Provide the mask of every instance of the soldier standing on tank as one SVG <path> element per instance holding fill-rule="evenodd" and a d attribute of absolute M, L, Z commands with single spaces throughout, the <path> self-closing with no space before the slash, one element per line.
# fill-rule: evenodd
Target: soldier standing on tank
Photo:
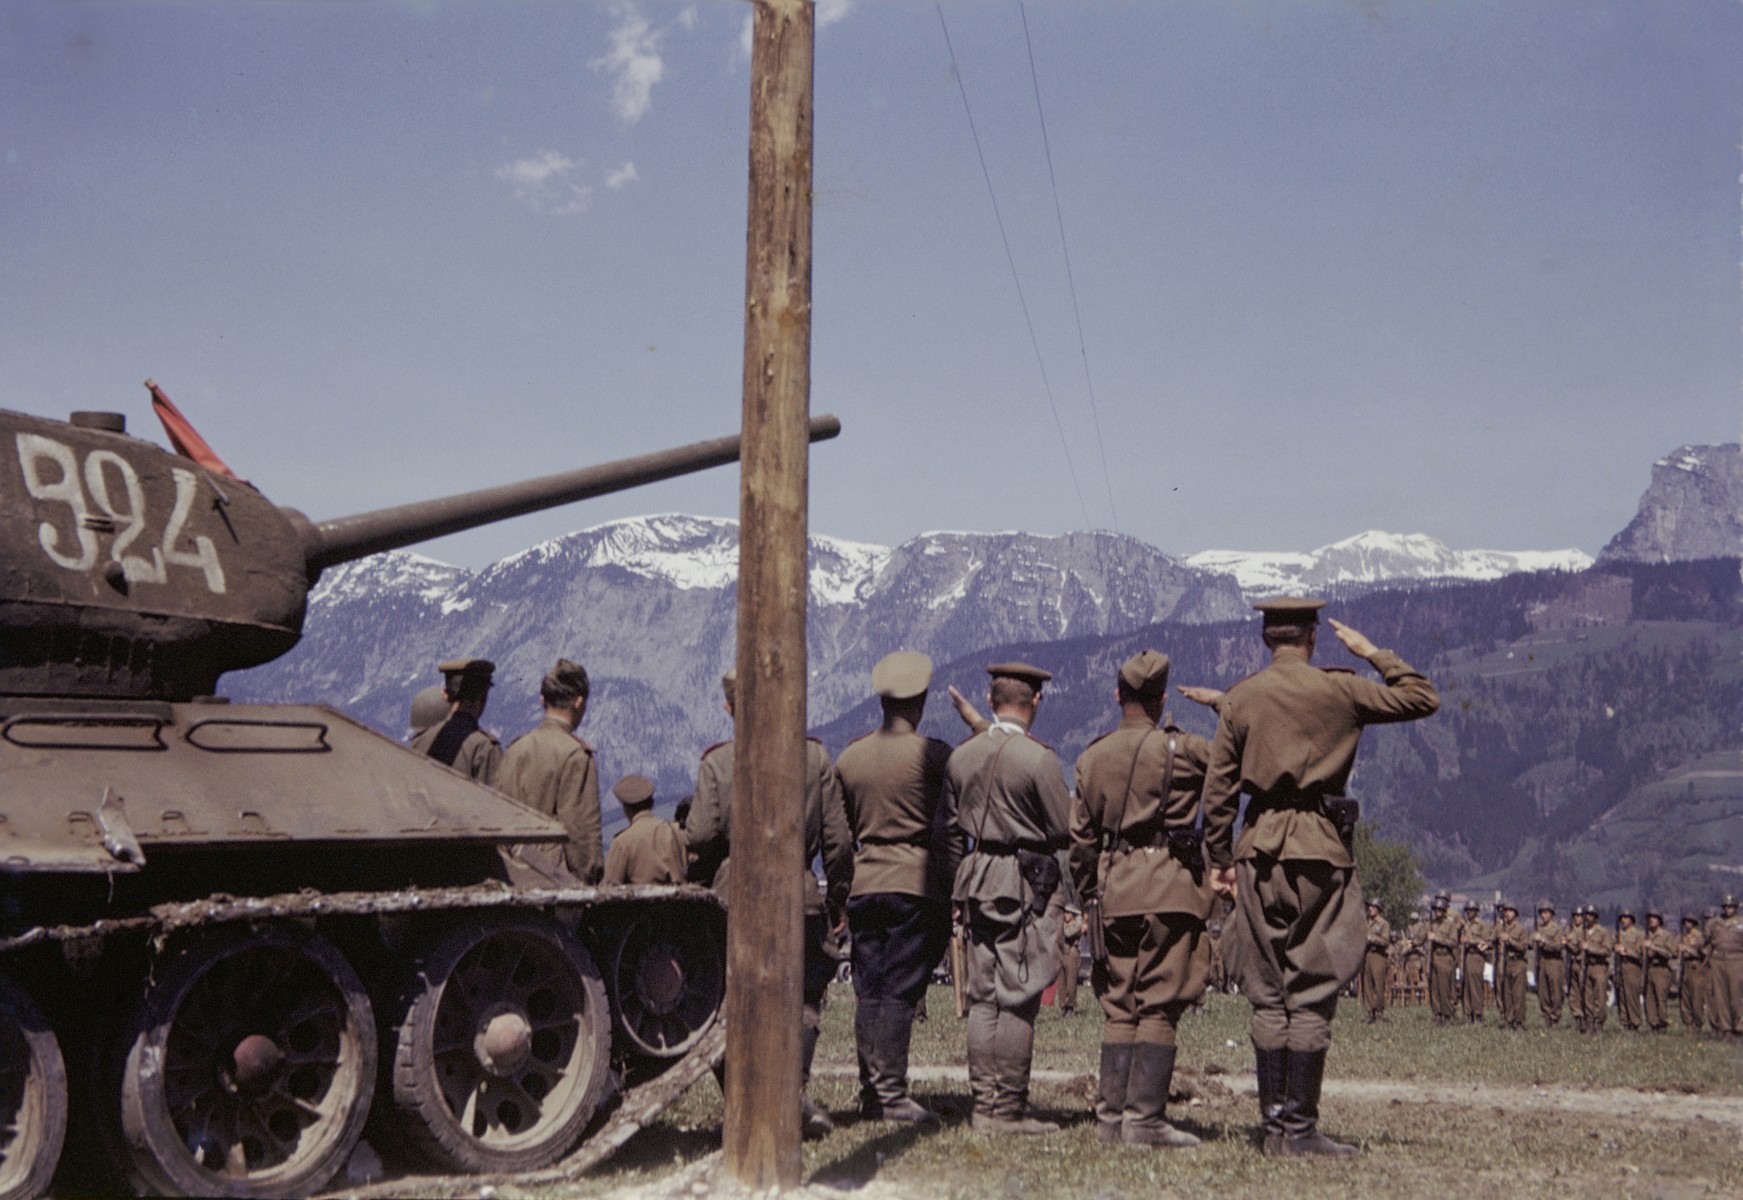
<path fill-rule="evenodd" d="M 1708 971 L 1708 942 L 1699 917 L 1695 913 L 1684 911 L 1681 916 L 1681 929 L 1677 944 L 1679 1006 L 1681 1022 L 1686 1032 L 1700 1034 L 1705 1024 L 1709 986 Z"/>
<path fill-rule="evenodd" d="M 854 874 L 853 847 L 835 768 L 822 744 L 812 737 L 805 742 L 804 857 L 795 867 L 804 872 L 803 898 L 805 955 L 801 1022 L 802 1086 L 808 1082 L 821 1026 L 821 1011 L 839 963 L 838 933 Z M 732 740 L 711 745 L 704 753 L 698 771 L 697 789 L 685 833 L 690 850 L 700 861 L 719 864 L 711 876 L 713 888 L 730 904 L 734 902 L 731 889 L 730 854 L 734 759 Z M 801 1126 L 806 1137 L 820 1137 L 835 1129 L 831 1117 L 801 1090 Z M 736 669 L 722 676 L 725 711 L 735 716 Z M 821 889 L 810 865 L 821 857 L 825 884 Z"/>
<path fill-rule="evenodd" d="M 1170 659 L 1155 650 L 1144 650 L 1125 661 L 1117 671 L 1115 697 L 1122 715 L 1118 728 L 1094 740 L 1078 758 L 1071 821 L 1071 866 L 1078 892 L 1092 918 L 1101 922 L 1106 957 L 1094 965 L 1092 980 L 1105 1020 L 1100 1048 L 1097 1130 L 1101 1143 L 1175 1148 L 1197 1146 L 1199 1139 L 1167 1122 L 1165 1112 L 1177 1054 L 1177 1030 L 1183 1013 L 1203 997 L 1210 967 L 1206 923 L 1213 904 L 1212 884 L 1199 832 L 1201 795 L 1211 743 L 1163 721 Z"/>
<path fill-rule="evenodd" d="M 1582 945 L 1585 964 L 1583 999 L 1583 1006 L 1586 1018 L 1585 1033 L 1600 1033 L 1606 1024 L 1610 975 L 1610 965 L 1615 943 L 1614 934 L 1601 922 L 1596 904 L 1587 903 L 1585 912 Z"/>
<path fill-rule="evenodd" d="M 457 658 L 437 664 L 444 677 L 443 691 L 450 707 L 446 719 L 430 726 L 411 740 L 411 749 L 464 773 L 474 780 L 490 786 L 496 786 L 503 752 L 497 739 L 478 725 L 487 704 L 495 665 L 489 660 L 474 658 Z"/>
<path fill-rule="evenodd" d="M 1318 1132 L 1319 1101 L 1338 994 L 1360 969 L 1364 941 L 1361 891 L 1345 829 L 1332 822 L 1327 805 L 1346 788 L 1363 726 L 1424 718 L 1438 710 L 1439 696 L 1426 677 L 1358 632 L 1334 620 L 1329 623 L 1344 647 L 1382 673 L 1383 684 L 1344 670 L 1317 670 L 1311 664 L 1321 600 L 1288 598 L 1259 603 L 1270 665 L 1238 683 L 1224 695 L 1205 786 L 1206 854 L 1220 887 L 1242 792 L 1251 796 L 1239 844 L 1233 852 L 1237 902 L 1224 952 L 1231 971 L 1253 1008 L 1251 1026 L 1265 1148 L 1273 1154 L 1350 1156 L 1357 1151 Z"/>
<path fill-rule="evenodd" d="M 1655 908 L 1648 910 L 1645 949 L 1647 961 L 1644 996 L 1644 1016 L 1647 1027 L 1654 1033 L 1667 1032 L 1669 1019 L 1669 992 L 1677 946 L 1676 937 L 1665 927 L 1662 912 Z"/>
<path fill-rule="evenodd" d="M 1723 899 L 1720 915 L 1710 924 L 1708 931 L 1709 947 L 1710 1017 L 1714 1033 L 1727 1042 L 1743 1042 L 1743 921 L 1735 894 L 1726 894 Z"/>
<path fill-rule="evenodd" d="M 653 811 L 655 787 L 651 780 L 642 775 L 631 775 L 618 780 L 611 791 L 628 819 L 628 825 L 613 838 L 605 860 L 602 882 L 609 885 L 678 884 L 685 882 L 687 857 L 684 835 L 675 824 L 657 817 Z"/>
<path fill-rule="evenodd" d="M 1070 801 L 1061 764 L 1052 750 L 1029 734 L 1051 673 L 1021 662 L 989 665 L 991 724 L 954 749 L 948 762 L 945 804 L 955 811 L 962 834 L 973 840 L 956 875 L 952 896 L 965 926 L 968 1061 L 973 1102 L 972 1125 L 977 1132 L 1035 1135 L 1056 1132 L 1059 1126 L 1028 1115 L 1028 1095 L 1035 1021 L 1043 991 L 1056 978 L 1063 877 L 1055 854 L 1067 845 Z"/>
<path fill-rule="evenodd" d="M 1642 996 L 1644 988 L 1645 933 L 1637 925 L 1635 912 L 1625 908 L 1618 912 L 1614 951 L 1616 968 L 1614 972 L 1616 1003 L 1619 1021 L 1625 1031 L 1638 1032 L 1642 1023 Z"/>
<path fill-rule="evenodd" d="M 1554 903 L 1546 898 L 1537 903 L 1537 925 L 1531 934 L 1537 961 L 1536 975 L 1539 1009 L 1546 1028 L 1556 1028 L 1561 1018 L 1564 994 L 1566 990 L 1566 931 L 1556 918 Z"/>
<path fill-rule="evenodd" d="M 1457 975 L 1459 920 L 1450 912 L 1450 895 L 1441 891 L 1432 901 L 1431 918 L 1426 936 L 1429 952 L 1429 1000 L 1434 1021 L 1438 1025 L 1448 1025 L 1453 1021 L 1458 1004 Z"/>
<path fill-rule="evenodd" d="M 1517 905 L 1504 901 L 1499 906 L 1501 921 L 1495 932 L 1498 951 L 1498 974 L 1496 992 L 1502 1027 L 1514 1030 L 1523 1030 L 1525 1026 L 1528 960 L 1533 942 L 1532 933 L 1518 919 Z"/>
<path fill-rule="evenodd" d="M 1370 897 L 1366 902 L 1367 920 L 1363 965 L 1359 978 L 1359 993 L 1367 1024 L 1378 1023 L 1385 1009 L 1389 982 L 1391 928 L 1382 913 L 1381 901 Z"/>
<path fill-rule="evenodd" d="M 559 659 L 539 684 L 543 715 L 539 725 L 511 743 L 503 758 L 499 788 L 535 811 L 553 818 L 569 833 L 561 849 L 562 866 L 584 884 L 598 884 L 603 873 L 602 832 L 598 775 L 593 746 L 574 733 L 586 712 L 591 687 L 587 673 L 581 665 L 565 658 Z"/>
<path fill-rule="evenodd" d="M 950 934 L 949 888 L 961 852 L 957 833 L 943 804 L 949 744 L 918 734 L 934 666 L 929 658 L 914 651 L 896 651 L 880 659 L 871 672 L 871 687 L 882 707 L 881 726 L 845 747 L 835 765 L 848 825 L 856 845 L 852 887 L 846 910 L 851 939 L 852 981 L 856 996 L 854 1031 L 859 1063 L 861 1115 L 867 1118 L 906 1122 L 932 1121 L 937 1118 L 909 1095 L 908 1064 L 912 1029 L 932 971 L 946 951 Z"/>
<path fill-rule="evenodd" d="M 1493 931 L 1489 923 L 1481 919 L 1479 903 L 1474 899 L 1470 899 L 1463 905 L 1464 919 L 1460 927 L 1462 1002 L 1467 1022 L 1472 1024 L 1481 1023 L 1486 1005 L 1484 967 L 1490 956 Z"/>

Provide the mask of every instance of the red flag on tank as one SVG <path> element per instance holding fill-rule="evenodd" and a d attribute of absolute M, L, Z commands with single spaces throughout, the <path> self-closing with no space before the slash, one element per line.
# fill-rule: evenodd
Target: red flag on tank
<path fill-rule="evenodd" d="M 151 391 L 153 410 L 162 424 L 173 447 L 179 454 L 191 459 L 207 470 L 234 479 L 240 479 L 215 452 L 153 380 L 147 379 L 144 384 Z"/>

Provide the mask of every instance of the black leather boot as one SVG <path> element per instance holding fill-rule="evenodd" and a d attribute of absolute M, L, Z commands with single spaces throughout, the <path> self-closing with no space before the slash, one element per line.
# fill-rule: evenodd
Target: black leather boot
<path fill-rule="evenodd" d="M 1262 1150 L 1268 1154 L 1281 1154 L 1284 1134 L 1283 1113 L 1285 1103 L 1289 1053 L 1287 1049 L 1266 1050 L 1255 1047 L 1256 1073 L 1263 1139 Z"/>
<path fill-rule="evenodd" d="M 803 1089 L 807 1086 L 817 1043 L 821 1032 L 819 1026 L 808 1023 L 802 1027 L 802 1070 L 801 1119 L 802 1135 L 807 1138 L 820 1138 L 834 1131 L 835 1125 L 828 1113 L 814 1102 Z"/>
<path fill-rule="evenodd" d="M 1099 1094 L 1096 1109 L 1098 1141 L 1106 1146 L 1121 1142 L 1121 1133 L 1134 1047 L 1132 1043 L 1103 1043 L 1100 1048 Z"/>
<path fill-rule="evenodd" d="M 1164 1116 L 1177 1053 L 1176 1046 L 1153 1043 L 1138 1043 L 1134 1045 L 1127 1087 L 1122 1137 L 1127 1145 L 1180 1148 L 1199 1146 L 1200 1139 L 1171 1125 Z"/>
<path fill-rule="evenodd" d="M 1313 1156 L 1350 1157 L 1357 1153 L 1356 1147 L 1332 1140 L 1318 1131 L 1317 1123 L 1326 1054 L 1324 1050 L 1308 1052 L 1291 1050 L 1288 1054 L 1286 1089 L 1287 1101 L 1283 1115 L 1284 1131 L 1281 1150 L 1285 1156 Z"/>
<path fill-rule="evenodd" d="M 875 1092 L 876 1118 L 904 1122 L 929 1122 L 937 1120 L 936 1115 L 912 1099 L 908 1091 L 908 1062 L 914 1012 L 913 1007 L 898 999 L 885 998 L 879 1002 L 873 1026 L 872 1082 Z"/>

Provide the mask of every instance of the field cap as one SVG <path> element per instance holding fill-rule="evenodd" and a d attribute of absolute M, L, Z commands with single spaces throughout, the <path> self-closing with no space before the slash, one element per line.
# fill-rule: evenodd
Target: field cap
<path fill-rule="evenodd" d="M 619 779 L 612 789 L 614 796 L 625 810 L 642 807 L 651 804 L 655 789 L 653 781 L 643 775 L 630 775 Z"/>
<path fill-rule="evenodd" d="M 1029 684 L 1039 690 L 1043 684 L 1052 678 L 1051 672 L 1020 661 L 988 664 L 986 671 L 991 676 L 1013 678 Z"/>
<path fill-rule="evenodd" d="M 1254 603 L 1253 608 L 1263 613 L 1263 624 L 1267 626 L 1280 625 L 1315 625 L 1318 620 L 1318 611 L 1326 605 L 1327 601 L 1315 598 L 1295 597 L 1279 597 Z"/>
<path fill-rule="evenodd" d="M 886 655 L 875 664 L 871 673 L 871 683 L 874 696 L 898 700 L 908 699 L 925 694 L 931 681 L 933 666 L 931 659 L 924 654 L 915 651 L 899 650 Z"/>
<path fill-rule="evenodd" d="M 1144 649 L 1127 659 L 1121 666 L 1118 673 L 1119 680 L 1132 692 L 1142 697 L 1153 697 L 1165 694 L 1170 667 L 1170 661 L 1167 655 L 1151 649 Z"/>
<path fill-rule="evenodd" d="M 432 685 L 417 692 L 413 697 L 410 708 L 409 726 L 415 732 L 420 733 L 432 726 L 445 720 L 449 714 L 450 704 L 441 686 Z"/>

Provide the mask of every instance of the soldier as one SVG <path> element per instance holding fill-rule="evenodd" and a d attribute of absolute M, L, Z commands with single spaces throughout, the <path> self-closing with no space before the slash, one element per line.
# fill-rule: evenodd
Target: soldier
<path fill-rule="evenodd" d="M 1597 906 L 1587 903 L 1585 912 L 1582 945 L 1585 966 L 1583 985 L 1583 1009 L 1585 1016 L 1585 1033 L 1599 1033 L 1606 1025 L 1610 967 L 1610 963 L 1614 947 L 1614 938 L 1610 930 L 1600 922 Z"/>
<path fill-rule="evenodd" d="M 1681 930 L 1677 945 L 1679 1004 L 1681 1022 L 1687 1032 L 1698 1034 L 1704 1028 L 1709 987 L 1708 968 L 1708 942 L 1699 917 L 1695 913 L 1684 911 L 1681 917 Z"/>
<path fill-rule="evenodd" d="M 1533 944 L 1532 932 L 1519 922 L 1517 905 L 1504 901 L 1498 906 L 1502 920 L 1495 933 L 1500 971 L 1496 991 L 1502 1026 L 1508 1029 L 1523 1030 L 1525 1023 L 1527 980 L 1527 960 Z"/>
<path fill-rule="evenodd" d="M 1426 998 L 1426 977 L 1425 966 L 1427 946 L 1427 926 L 1418 910 L 1413 910 L 1403 940 L 1401 950 L 1401 965 L 1405 1002 L 1409 1004 L 1422 1004 Z"/>
<path fill-rule="evenodd" d="M 1317 1128 L 1320 1094 L 1338 992 L 1360 969 L 1363 941 L 1361 893 L 1348 843 L 1352 821 L 1334 825 L 1327 806 L 1345 791 L 1363 726 L 1423 718 L 1438 710 L 1439 697 L 1427 678 L 1358 632 L 1334 620 L 1330 625 L 1345 648 L 1380 671 L 1384 684 L 1344 670 L 1317 671 L 1311 664 L 1322 601 L 1290 598 L 1255 605 L 1264 615 L 1263 637 L 1272 657 L 1268 667 L 1236 684 L 1223 698 L 1204 794 L 1207 854 L 1217 887 L 1227 886 L 1231 836 L 1242 791 L 1251 797 L 1234 862 L 1236 908 L 1224 956 L 1251 1006 L 1261 1117 L 1270 1154 L 1353 1156 L 1356 1148 L 1327 1138 Z"/>
<path fill-rule="evenodd" d="M 1655 1033 L 1667 1032 L 1669 1017 L 1669 990 L 1672 977 L 1673 964 L 1677 954 L 1677 942 L 1675 936 L 1665 927 L 1662 912 L 1657 909 L 1650 909 L 1647 914 L 1647 927 L 1645 943 L 1647 962 L 1644 997 L 1644 1015 L 1647 1026 Z"/>
<path fill-rule="evenodd" d="M 1479 903 L 1474 899 L 1468 899 L 1463 907 L 1464 919 L 1460 927 L 1461 991 L 1463 1008 L 1468 1023 L 1481 1023 L 1486 1004 L 1484 969 L 1490 955 L 1493 930 L 1489 923 L 1481 919 Z"/>
<path fill-rule="evenodd" d="M 1124 662 L 1117 673 L 1116 698 L 1121 710 L 1120 726 L 1089 744 L 1076 763 L 1076 797 L 1071 810 L 1071 866 L 1077 890 L 1092 918 L 1102 922 L 1106 956 L 1093 967 L 1093 985 L 1106 1017 L 1100 1051 L 1100 1089 L 1096 1109 L 1100 1141 L 1144 1146 L 1191 1147 L 1200 1139 L 1171 1125 L 1164 1116 L 1177 1053 L 1177 1028 L 1183 1012 L 1203 996 L 1210 966 L 1206 929 L 1214 898 L 1200 840 L 1200 801 L 1210 742 L 1162 722 L 1169 668 L 1167 655 L 1145 649 Z"/>
<path fill-rule="evenodd" d="M 1080 940 L 1085 928 L 1082 910 L 1076 904 L 1067 903 L 1062 917 L 1059 950 L 1059 973 L 1056 986 L 1056 1003 L 1061 1017 L 1074 1016 L 1081 964 Z"/>
<path fill-rule="evenodd" d="M 598 884 L 603 872 L 602 835 L 598 777 L 593 747 L 574 733 L 585 714 L 591 686 L 585 669 L 571 660 L 560 658 L 539 684 L 544 716 L 539 725 L 513 742 L 503 757 L 500 788 L 533 810 L 555 818 L 569 833 L 561 849 L 562 865 L 584 884 Z"/>
<path fill-rule="evenodd" d="M 834 978 L 839 962 L 835 914 L 842 911 L 853 879 L 853 849 L 836 772 L 825 748 L 814 738 L 805 742 L 804 858 L 794 866 L 803 872 L 803 932 L 805 953 L 801 1023 L 802 1088 L 807 1085 L 821 1027 L 821 1013 L 829 982 Z M 729 905 L 733 902 L 730 865 L 734 756 L 732 740 L 715 743 L 704 752 L 698 771 L 697 788 L 686 828 L 687 847 L 702 862 L 718 864 L 712 875 L 712 886 Z M 802 1129 L 806 1137 L 820 1137 L 835 1129 L 831 1117 L 802 1090 L 800 1096 Z M 736 669 L 722 676 L 725 712 L 735 716 Z M 820 857 L 826 877 L 821 889 L 810 865 Z"/>
<path fill-rule="evenodd" d="M 1642 998 L 1645 970 L 1645 933 L 1637 926 L 1635 912 L 1625 908 L 1618 912 L 1614 950 L 1616 969 L 1613 974 L 1616 984 L 1616 1005 L 1619 1021 L 1626 1031 L 1638 1031 L 1642 1022 Z"/>
<path fill-rule="evenodd" d="M 1043 990 L 1056 978 L 1062 875 L 1056 853 L 1068 843 L 1069 798 L 1058 756 L 1029 733 L 1051 673 L 1022 662 L 989 665 L 991 724 L 957 747 L 948 759 L 945 805 L 956 813 L 962 834 L 974 839 L 955 877 L 952 898 L 962 915 L 966 936 L 967 1043 L 973 1106 L 972 1127 L 978 1132 L 1032 1135 L 1056 1132 L 1059 1126 L 1028 1115 L 1028 1097 L 1034 1023 Z"/>
<path fill-rule="evenodd" d="M 1390 926 L 1383 915 L 1380 901 L 1371 897 L 1366 903 L 1367 923 L 1364 959 L 1360 977 L 1360 999 L 1365 1012 L 1365 1020 L 1369 1025 L 1378 1022 L 1385 1009 L 1389 979 Z"/>
<path fill-rule="evenodd" d="M 490 786 L 495 786 L 502 757 L 501 745 L 492 734 L 480 728 L 479 721 L 487 704 L 495 665 L 486 659 L 458 658 L 437 664 L 444 677 L 443 692 L 450 709 L 446 719 L 428 727 L 414 737 L 409 747 Z"/>
<path fill-rule="evenodd" d="M 1546 1028 L 1555 1028 L 1560 1022 L 1566 983 L 1566 932 L 1557 919 L 1553 902 L 1546 898 L 1538 902 L 1536 926 L 1532 933 L 1532 945 L 1536 955 L 1536 974 L 1539 1009 Z"/>
<path fill-rule="evenodd" d="M 1429 999 L 1434 1021 L 1437 1025 L 1450 1025 L 1456 1013 L 1458 1001 L 1457 976 L 1459 920 L 1450 913 L 1450 895 L 1441 891 L 1433 900 L 1429 927 L 1426 938 L 1429 949 Z"/>
<path fill-rule="evenodd" d="M 1213 920 L 1207 923 L 1206 940 L 1209 947 L 1209 970 L 1207 980 L 1207 990 L 1222 993 L 1227 991 L 1227 977 L 1226 966 L 1221 952 L 1222 922 Z"/>
<path fill-rule="evenodd" d="M 1582 901 L 1572 910 L 1566 938 L 1568 986 L 1567 994 L 1567 1006 L 1573 1018 L 1576 1032 L 1586 1033 L 1584 936 L 1585 924 L 1585 907 Z"/>
<path fill-rule="evenodd" d="M 406 739 L 409 743 L 432 726 L 446 719 L 450 714 L 450 705 L 442 687 L 438 685 L 431 685 L 416 693 L 411 702 L 409 716 L 409 731 Z"/>
<path fill-rule="evenodd" d="M 1743 1042 L 1743 917 L 1739 916 L 1738 900 L 1734 894 L 1728 894 L 1723 897 L 1721 913 L 1711 924 L 1708 931 L 1709 943 L 1710 1019 L 1714 1032 L 1728 1043 Z"/>
<path fill-rule="evenodd" d="M 847 904 L 856 1005 L 854 1026 L 859 1065 L 861 1114 L 868 1118 L 920 1123 L 937 1118 L 908 1095 L 908 1063 L 912 1029 L 932 971 L 947 949 L 950 934 L 949 887 L 961 851 L 942 799 L 950 748 L 945 742 L 918 734 L 934 665 L 924 654 L 898 650 L 880 659 L 871 672 L 871 686 L 883 709 L 880 728 L 854 741 L 842 753 L 835 766 L 850 831 L 857 845 L 852 888 Z"/>
<path fill-rule="evenodd" d="M 603 878 L 605 884 L 679 884 L 685 882 L 687 856 L 683 834 L 675 824 L 658 818 L 653 811 L 655 788 L 652 781 L 642 775 L 631 775 L 619 780 L 612 790 L 629 820 L 629 825 L 614 837 L 605 860 Z"/>

